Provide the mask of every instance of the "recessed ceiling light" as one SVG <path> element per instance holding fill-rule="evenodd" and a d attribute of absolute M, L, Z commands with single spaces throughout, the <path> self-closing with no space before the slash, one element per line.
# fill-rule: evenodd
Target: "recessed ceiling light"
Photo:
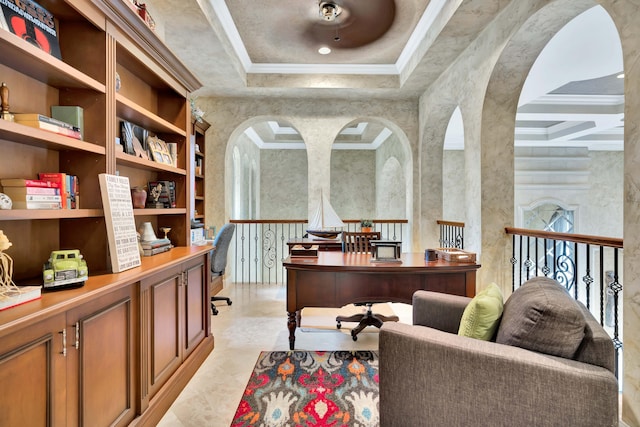
<path fill-rule="evenodd" d="M 320 48 L 319 48 L 318 52 L 323 55 L 327 55 L 327 54 L 331 53 L 331 49 L 328 47 L 322 47 Z"/>
<path fill-rule="evenodd" d="M 617 75 L 617 78 L 621 79 L 624 78 L 624 73 L 620 73 L 622 74 Z"/>

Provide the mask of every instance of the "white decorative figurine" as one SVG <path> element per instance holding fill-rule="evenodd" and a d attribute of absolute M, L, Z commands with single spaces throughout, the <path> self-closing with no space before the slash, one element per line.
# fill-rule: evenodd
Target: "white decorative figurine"
<path fill-rule="evenodd" d="M 12 202 L 11 198 L 7 195 L 3 193 L 0 193 L 0 209 L 5 210 L 10 210 L 12 207 Z"/>

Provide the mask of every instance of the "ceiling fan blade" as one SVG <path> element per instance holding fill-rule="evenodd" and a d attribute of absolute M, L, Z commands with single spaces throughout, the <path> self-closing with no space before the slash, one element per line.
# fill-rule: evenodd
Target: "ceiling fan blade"
<path fill-rule="evenodd" d="M 323 20 L 319 17 L 308 25 L 304 33 L 304 37 L 318 44 L 330 44 L 333 49 L 347 49 L 360 47 L 371 43 L 382 37 L 391 27 L 395 19 L 395 0 L 343 0 L 334 2 L 344 10 L 334 21 Z"/>

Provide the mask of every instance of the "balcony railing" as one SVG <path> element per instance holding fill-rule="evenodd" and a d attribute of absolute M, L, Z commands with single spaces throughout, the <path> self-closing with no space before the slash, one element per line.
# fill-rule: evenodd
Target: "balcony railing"
<path fill-rule="evenodd" d="M 233 282 L 252 283 L 284 283 L 286 271 L 281 263 L 288 255 L 287 241 L 301 238 L 306 235 L 307 220 L 231 220 L 236 226 L 233 242 L 229 252 L 230 261 L 229 265 L 230 269 L 227 274 Z M 408 251 L 409 243 L 406 238 L 409 234 L 407 228 L 408 220 L 373 220 L 373 230 L 381 232 L 381 238 L 390 240 L 403 241 L 403 251 Z M 343 220 L 346 226 L 343 231 L 359 231 L 360 220 Z"/>
<path fill-rule="evenodd" d="M 441 248 L 451 248 L 464 249 L 464 230 L 465 224 L 462 222 L 458 222 L 442 220 L 437 220 L 437 224 L 439 225 L 440 235 L 439 242 Z"/>
<path fill-rule="evenodd" d="M 581 302 L 592 312 L 612 338 L 616 352 L 616 374 L 620 380 L 621 374 L 618 369 L 622 366 L 621 351 L 623 347 L 622 338 L 622 287 L 623 243 L 622 239 L 564 233 L 549 232 L 507 227 L 505 232 L 512 236 L 512 253 L 510 261 L 512 265 L 512 289 L 514 290 L 531 278 L 537 276 L 551 277 L 559 282 L 572 294 L 575 299 Z"/>

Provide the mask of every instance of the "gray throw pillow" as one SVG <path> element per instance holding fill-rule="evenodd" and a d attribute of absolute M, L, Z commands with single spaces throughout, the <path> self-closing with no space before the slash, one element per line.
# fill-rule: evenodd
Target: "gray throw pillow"
<path fill-rule="evenodd" d="M 506 301 L 501 322 L 496 337 L 496 342 L 519 347 L 542 353 L 568 358 L 573 358 L 584 336 L 586 320 L 578 304 L 562 285 L 552 279 L 544 277 L 537 277 L 528 281 L 515 291 Z"/>

